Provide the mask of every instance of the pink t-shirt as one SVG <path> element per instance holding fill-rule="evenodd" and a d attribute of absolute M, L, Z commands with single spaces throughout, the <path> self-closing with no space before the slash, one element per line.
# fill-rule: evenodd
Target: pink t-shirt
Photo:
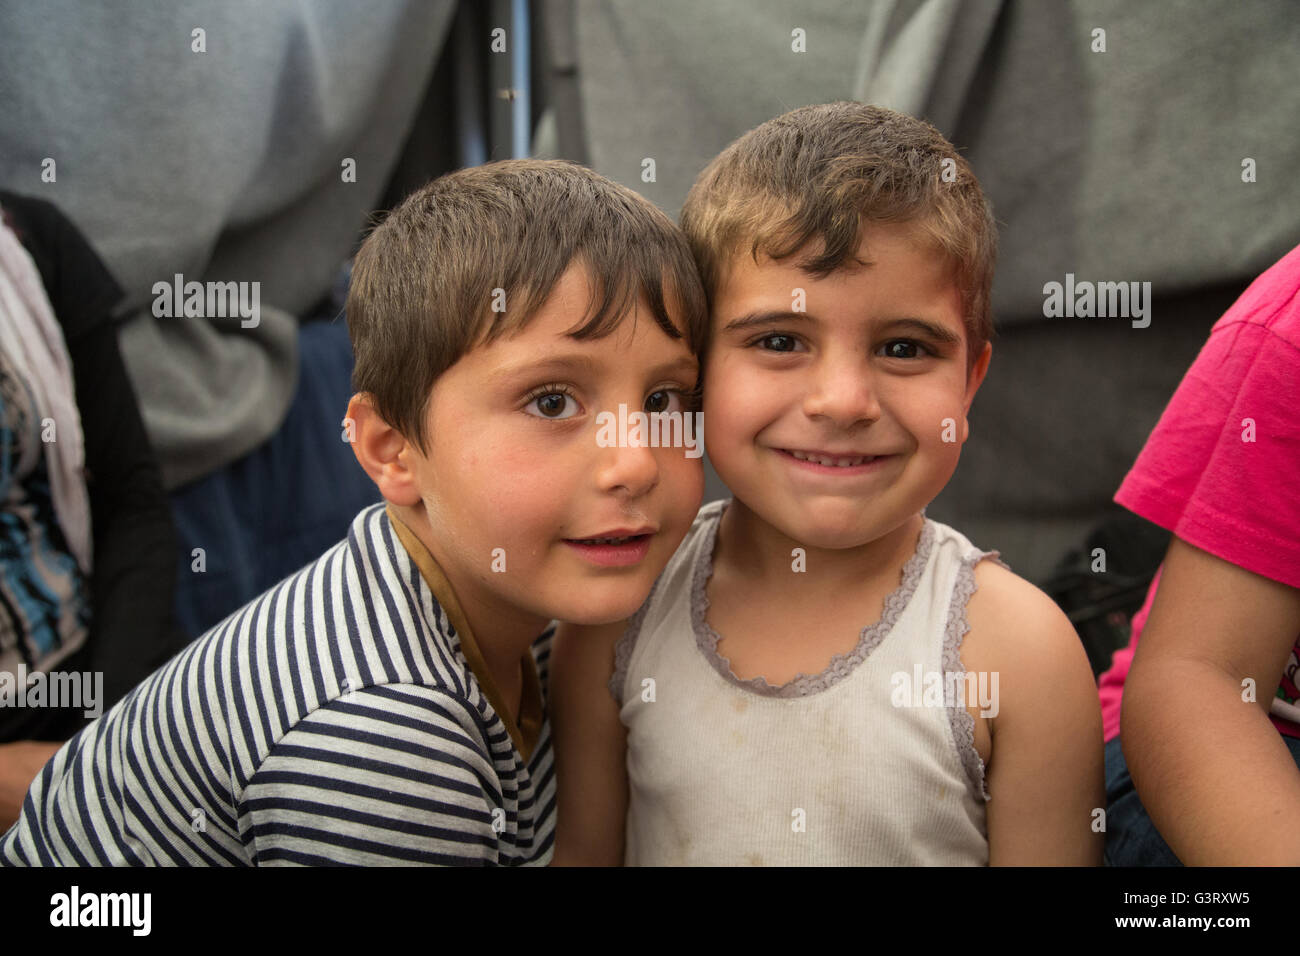
<path fill-rule="evenodd" d="M 1300 249 L 1296 247 L 1255 281 L 1212 328 L 1210 336 L 1176 391 L 1114 500 L 1192 545 L 1262 576 L 1300 589 L 1300 428 L 1295 419 L 1300 413 Z M 1112 665 L 1098 682 L 1106 741 L 1119 735 L 1122 687 L 1160 579 L 1158 572 L 1133 623 L 1131 644 L 1113 654 Z M 1300 673 L 1300 633 L 1272 705 L 1272 721 L 1284 735 L 1300 738 Z"/>

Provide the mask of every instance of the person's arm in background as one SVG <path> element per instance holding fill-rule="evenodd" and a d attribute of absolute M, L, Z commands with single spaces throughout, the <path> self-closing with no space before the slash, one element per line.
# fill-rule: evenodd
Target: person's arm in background
<path fill-rule="evenodd" d="M 104 674 L 104 707 L 111 706 L 184 647 L 185 639 L 174 621 L 173 604 L 177 560 L 175 532 L 157 461 L 150 446 L 112 325 L 102 325 L 69 345 L 84 436 L 94 536 L 94 567 L 91 579 L 93 614 L 88 645 L 90 669 Z"/>
<path fill-rule="evenodd" d="M 0 835 L 16 822 L 21 814 L 22 805 L 30 786 L 46 763 L 63 746 L 63 742 L 27 741 L 17 741 L 0 745 Z"/>
<path fill-rule="evenodd" d="M 1121 718 L 1121 741 L 1130 773 L 1152 821 L 1181 861 L 1193 865 L 1300 865 L 1300 835 L 1292 825 L 1300 804 L 1300 770 L 1267 715 L 1287 657 L 1300 631 L 1300 590 L 1234 566 L 1175 537 L 1165 560 L 1163 576 L 1126 682 Z M 1245 702 L 1245 680 L 1253 681 L 1255 701 Z"/>
<path fill-rule="evenodd" d="M 92 617 L 87 648 L 88 667 L 104 675 L 104 708 L 111 706 L 184 646 L 184 637 L 174 623 L 173 605 L 177 565 L 176 542 L 170 506 L 121 352 L 111 310 L 122 298 L 121 290 L 89 242 L 56 206 L 32 198 L 7 196 L 6 208 L 18 214 L 31 239 L 28 243 L 53 310 L 62 327 L 71 365 L 83 436 L 93 532 Z"/>
<path fill-rule="evenodd" d="M 557 827 L 556 844 L 551 866 L 582 865 L 621 866 L 624 858 L 625 822 L 628 794 L 626 767 L 626 730 L 619 717 L 619 707 L 607 688 L 614 669 L 614 646 L 626 628 L 626 621 L 598 627 L 559 626 L 555 636 L 550 665 L 551 708 L 557 784 Z"/>

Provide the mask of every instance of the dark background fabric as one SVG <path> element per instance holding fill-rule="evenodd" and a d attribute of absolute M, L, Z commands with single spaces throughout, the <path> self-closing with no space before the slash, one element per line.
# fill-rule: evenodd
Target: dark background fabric
<path fill-rule="evenodd" d="M 184 646 L 185 637 L 177 627 L 172 611 L 175 537 L 161 478 L 117 344 L 117 329 L 109 313 L 122 292 L 77 227 L 50 202 L 0 191 L 0 206 L 36 264 L 64 336 L 70 359 L 83 434 L 93 533 L 92 616 L 87 645 L 59 665 L 62 671 L 102 671 L 105 710 Z M 22 739 L 64 739 L 88 722 L 80 709 L 43 708 L 0 712 L 0 742 Z"/>

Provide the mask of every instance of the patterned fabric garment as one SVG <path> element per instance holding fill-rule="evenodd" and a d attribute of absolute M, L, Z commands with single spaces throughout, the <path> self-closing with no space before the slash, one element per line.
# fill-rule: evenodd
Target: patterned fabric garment
<path fill-rule="evenodd" d="M 552 854 L 556 793 L 544 693 L 552 629 L 546 629 L 524 659 L 524 706 L 518 722 L 503 719 L 469 661 L 481 658 L 471 635 L 452 623 L 463 618 L 448 587 L 433 587 L 423 572 L 429 553 L 414 553 L 381 504 L 359 513 L 346 540 L 215 627 L 64 746 L 46 766 L 28 793 L 20 819 L 0 841 L 0 861 L 13 865 L 222 865 L 399 864 L 545 865 Z"/>
<path fill-rule="evenodd" d="M 34 398 L 23 374 L 0 348 L 0 670 L 8 675 L 50 670 L 83 645 L 89 632 L 91 612 L 88 584 L 62 536 L 55 513 L 42 437 L 43 426 L 36 411 Z"/>

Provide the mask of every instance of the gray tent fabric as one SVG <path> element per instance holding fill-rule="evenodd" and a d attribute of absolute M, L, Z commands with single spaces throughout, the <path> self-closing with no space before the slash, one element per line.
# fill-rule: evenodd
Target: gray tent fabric
<path fill-rule="evenodd" d="M 950 129 L 955 124 L 1004 4 L 1004 0 L 889 0 L 871 17 L 862 44 L 852 98 L 917 116 L 924 116 L 939 129 Z"/>
<path fill-rule="evenodd" d="M 796 4 L 775 0 L 666 0 L 648 5 L 632 0 L 546 0 L 544 18 L 570 5 L 574 36 L 564 74 L 576 82 L 586 156 L 596 170 L 644 194 L 674 217 L 700 169 L 730 141 L 765 120 L 800 105 L 854 98 L 912 112 L 934 122 L 972 162 L 999 220 L 1001 250 L 994 290 L 994 360 L 972 410 L 972 433 L 953 481 L 926 511 L 1002 554 L 1020 574 L 1037 581 L 1102 518 L 1118 509 L 1110 499 L 1218 316 L 1255 277 L 1300 240 L 1300 96 L 1300 11 L 1291 0 L 1245 0 L 1227 9 L 1208 0 L 1134 4 L 1121 0 L 974 0 L 817 0 Z M 1082 280 L 1151 282 L 1151 325 L 1138 329 L 1122 318 L 1045 318 L 1044 285 L 1070 273 Z M 543 156 L 561 153 L 558 121 L 543 124 L 534 149 Z M 710 470 L 705 500 L 728 493 Z M 655 182 L 640 179 L 644 157 L 656 159 Z M 793 30 L 803 29 L 807 53 L 792 52 Z M 1242 181 L 1246 159 L 1255 160 L 1256 182 Z"/>
<path fill-rule="evenodd" d="M 297 321 L 323 297 L 381 195 L 423 95 L 456 10 L 453 0 L 316 0 L 236 0 L 215 4 L 191 0 L 106 5 L 50 0 L 0 6 L 0 187 L 53 201 L 75 218 L 126 292 L 120 342 L 169 489 L 210 473 L 261 444 L 280 425 L 295 388 Z M 155 318 L 153 286 L 179 274 L 187 281 L 260 282 L 260 315 L 254 327 L 241 317 Z M 343 160 L 355 160 L 355 183 L 343 180 Z M 42 181 L 45 159 L 54 159 L 55 181 Z"/>

